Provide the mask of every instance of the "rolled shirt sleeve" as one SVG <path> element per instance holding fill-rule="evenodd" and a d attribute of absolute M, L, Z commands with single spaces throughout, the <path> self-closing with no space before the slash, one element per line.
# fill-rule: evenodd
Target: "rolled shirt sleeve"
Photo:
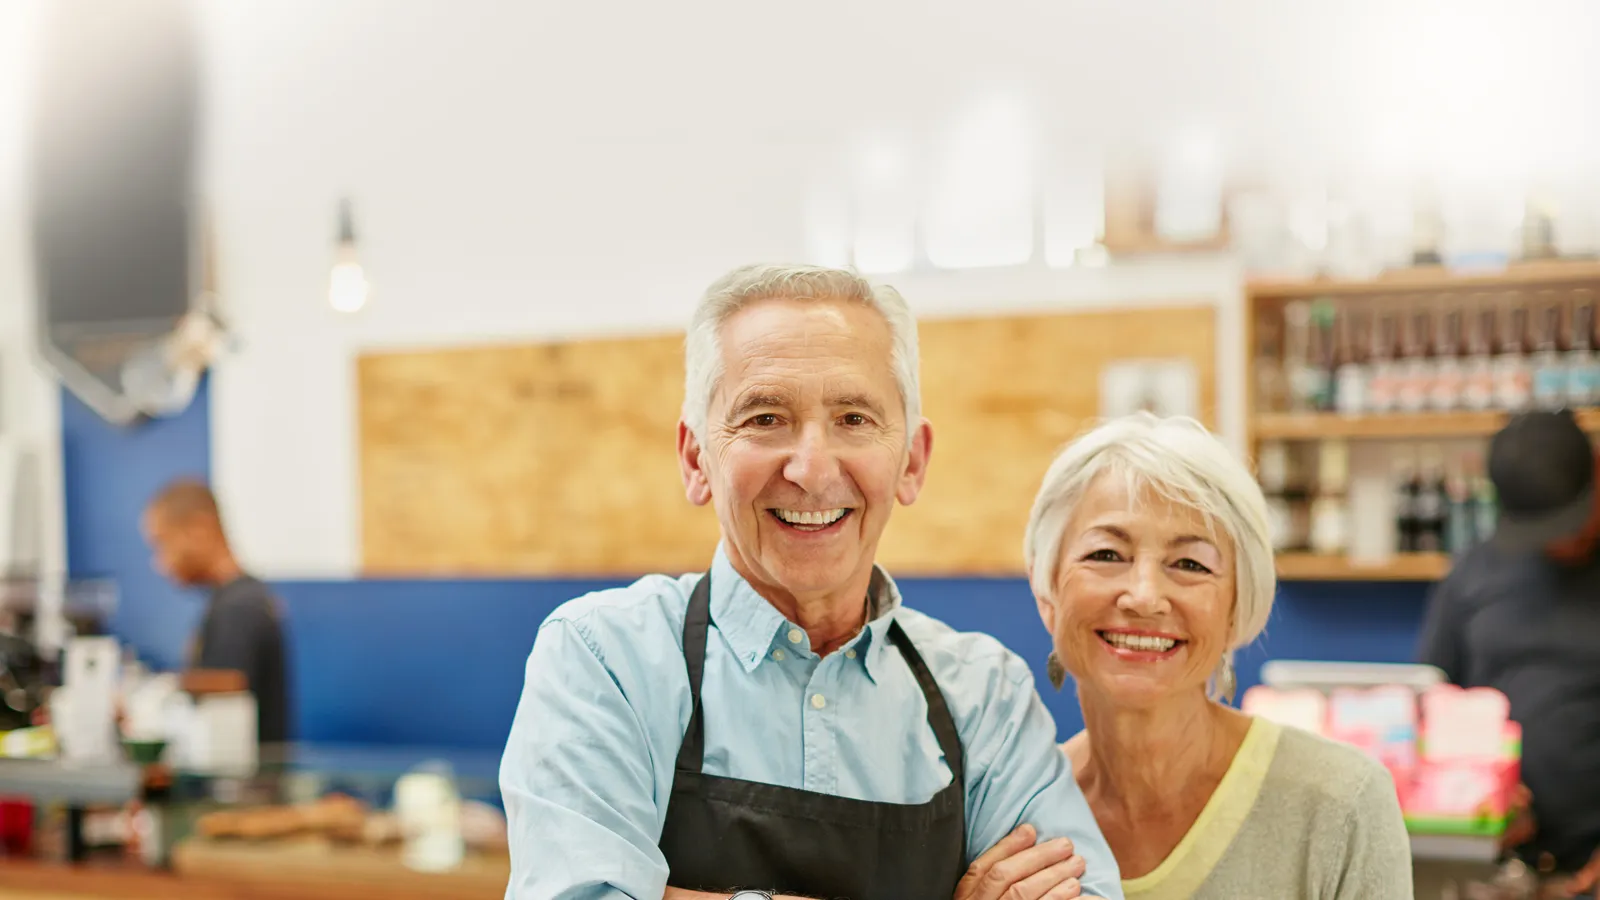
<path fill-rule="evenodd" d="M 585 639 L 579 623 L 552 618 L 540 629 L 527 663 L 525 682 L 500 769 L 500 783 L 510 831 L 511 872 L 506 900 L 593 900 L 628 897 L 637 900 L 660 900 L 667 885 L 668 867 L 658 847 L 661 813 L 657 806 L 653 767 L 644 725 L 605 666 L 598 649 Z"/>
<path fill-rule="evenodd" d="M 1041 842 L 1063 836 L 1070 838 L 1087 865 L 1082 884 L 1083 894 L 1113 900 L 1123 898 L 1119 868 L 1074 777 L 1069 760 L 1057 743 L 1056 724 L 1038 695 L 1031 673 L 1018 656 L 1008 654 L 1000 679 L 969 741 L 967 757 L 980 763 L 968 779 L 968 817 L 969 857 L 977 857 L 1022 823 L 1033 825 Z"/>

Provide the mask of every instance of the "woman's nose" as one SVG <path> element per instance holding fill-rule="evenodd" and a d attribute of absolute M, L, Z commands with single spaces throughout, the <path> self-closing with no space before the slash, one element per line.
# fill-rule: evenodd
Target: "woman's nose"
<path fill-rule="evenodd" d="M 1141 616 L 1154 616 L 1164 611 L 1167 605 L 1165 572 L 1159 560 L 1138 560 L 1128 571 L 1129 582 L 1118 601 L 1120 607 Z"/>

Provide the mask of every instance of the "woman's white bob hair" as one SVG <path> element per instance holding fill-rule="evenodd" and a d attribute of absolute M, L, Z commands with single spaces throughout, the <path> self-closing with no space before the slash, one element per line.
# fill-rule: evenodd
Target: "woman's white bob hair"
<path fill-rule="evenodd" d="M 1196 420 L 1186 417 L 1159 417 L 1149 413 L 1137 413 L 1104 422 L 1065 446 L 1047 470 L 1031 511 L 1024 540 L 1024 556 L 1033 592 L 1042 599 L 1053 600 L 1062 546 L 1075 509 L 1090 486 L 1104 473 L 1128 479 L 1129 496 L 1139 496 L 1141 489 L 1196 510 L 1234 545 L 1236 593 L 1229 644 L 1218 672 L 1231 666 L 1231 652 L 1254 641 L 1266 627 L 1275 595 L 1276 577 L 1267 507 L 1261 489 L 1245 465 Z"/>

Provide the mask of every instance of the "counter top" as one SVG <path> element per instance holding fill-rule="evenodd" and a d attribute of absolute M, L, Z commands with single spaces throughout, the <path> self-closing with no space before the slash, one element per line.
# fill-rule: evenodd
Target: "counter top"
<path fill-rule="evenodd" d="M 458 870 L 442 874 L 417 873 L 402 866 L 397 851 L 335 846 L 315 841 L 285 842 L 261 846 L 238 843 L 192 840 L 175 847 L 172 872 L 151 871 L 131 863 L 103 862 L 69 865 L 0 859 L 0 900 L 32 900 L 38 896 L 95 898 L 99 900 L 168 900 L 177 896 L 190 900 L 347 900 L 378 896 L 387 900 L 481 900 L 503 896 L 509 876 L 509 860 L 502 856 L 470 856 Z"/>

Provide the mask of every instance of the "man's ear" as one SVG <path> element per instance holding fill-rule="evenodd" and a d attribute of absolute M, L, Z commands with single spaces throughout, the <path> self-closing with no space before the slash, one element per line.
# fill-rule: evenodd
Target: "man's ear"
<path fill-rule="evenodd" d="M 925 481 L 932 450 L 932 437 L 931 424 L 923 418 L 916 430 L 912 433 L 907 455 L 907 463 L 896 490 L 896 498 L 903 505 L 911 505 L 918 497 Z"/>
<path fill-rule="evenodd" d="M 702 449 L 699 439 L 684 421 L 680 419 L 677 430 L 677 449 L 681 475 L 685 486 L 687 499 L 696 506 L 702 506 L 711 501 L 711 491 L 708 473 L 704 470 Z"/>

